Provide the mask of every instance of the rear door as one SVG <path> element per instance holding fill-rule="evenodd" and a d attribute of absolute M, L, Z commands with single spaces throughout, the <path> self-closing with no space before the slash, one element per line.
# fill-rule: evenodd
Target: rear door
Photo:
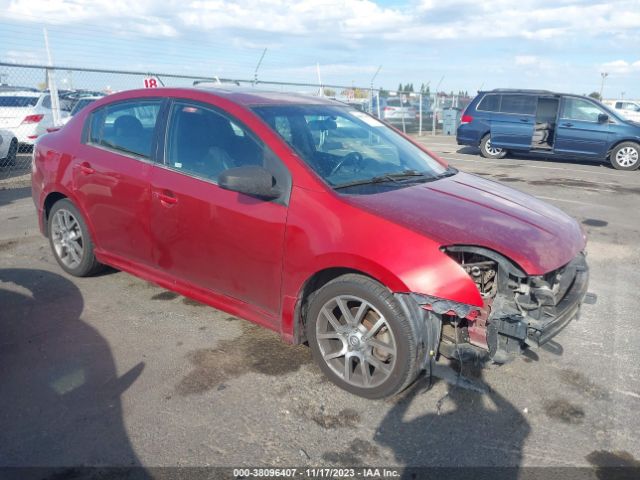
<path fill-rule="evenodd" d="M 585 98 L 565 96 L 562 101 L 558 125 L 556 133 L 555 152 L 587 157 L 602 158 L 606 155 L 610 134 L 610 122 L 614 119 L 604 122 L 599 122 L 599 116 L 608 114 L 595 103 Z"/>
<path fill-rule="evenodd" d="M 158 267 L 174 277 L 204 289 L 250 303 L 260 309 L 273 314 L 279 311 L 284 236 L 291 180 L 286 168 L 275 155 L 249 130 L 223 111 L 211 105 L 176 99 L 171 108 L 167 128 L 164 164 L 154 167 L 152 177 L 151 230 L 153 238 L 153 257 Z M 268 201 L 220 188 L 217 184 L 218 175 L 225 169 L 247 165 L 260 165 L 268 169 L 287 193 L 282 198 Z"/>
<path fill-rule="evenodd" d="M 156 122 L 163 100 L 146 98 L 128 100 L 110 104 L 95 111 L 88 117 L 89 130 L 74 159 L 73 172 L 73 183 L 76 196 L 89 218 L 94 230 L 96 246 L 105 253 L 115 255 L 126 262 L 151 265 L 151 241 L 149 229 L 150 177 L 156 142 Z"/>
<path fill-rule="evenodd" d="M 529 94 L 499 94 L 499 99 L 498 112 L 491 116 L 491 144 L 493 147 L 502 148 L 513 150 L 529 150 L 531 146 L 535 122 L 535 114 L 537 102 L 537 96 Z"/>

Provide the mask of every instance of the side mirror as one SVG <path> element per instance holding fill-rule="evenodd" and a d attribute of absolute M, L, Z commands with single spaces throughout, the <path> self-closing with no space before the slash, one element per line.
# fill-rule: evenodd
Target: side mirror
<path fill-rule="evenodd" d="M 609 116 L 606 114 L 599 114 L 598 117 L 598 123 L 608 123 L 609 121 Z"/>
<path fill-rule="evenodd" d="M 218 186 L 224 189 L 241 193 L 248 195 L 265 199 L 274 199 L 279 197 L 281 193 L 275 186 L 275 180 L 272 174 L 265 168 L 258 166 L 244 166 L 225 170 L 218 175 Z"/>

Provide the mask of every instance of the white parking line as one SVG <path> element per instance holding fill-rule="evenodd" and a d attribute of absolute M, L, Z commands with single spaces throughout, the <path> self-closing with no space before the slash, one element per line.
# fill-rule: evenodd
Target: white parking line
<path fill-rule="evenodd" d="M 553 197 L 542 196 L 533 194 L 535 197 L 544 200 L 556 201 L 569 203 L 582 205 L 587 206 L 601 206 L 600 204 L 571 200 Z"/>
<path fill-rule="evenodd" d="M 570 172 L 581 172 L 593 175 L 595 172 L 591 170 L 562 168 L 537 165 L 532 165 L 524 163 L 514 163 L 496 162 L 477 158 L 469 159 L 439 155 L 443 159 L 451 161 L 461 161 L 501 165 L 516 165 L 529 168 L 533 168 L 553 170 L 558 170 Z M 619 178 L 623 178 L 626 174 L 618 174 L 610 172 L 602 172 L 598 171 L 597 175 L 613 176 Z"/>

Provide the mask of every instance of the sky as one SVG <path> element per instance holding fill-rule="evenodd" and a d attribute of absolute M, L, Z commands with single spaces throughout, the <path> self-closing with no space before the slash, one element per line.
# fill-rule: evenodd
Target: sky
<path fill-rule="evenodd" d="M 396 90 L 399 83 L 428 84 L 432 90 L 454 91 L 499 88 L 538 88 L 583 94 L 601 90 L 602 72 L 608 72 L 604 85 L 604 98 L 640 98 L 640 0 L 385 0 L 237 0 L 0 0 L 0 62 L 42 64 L 47 61 L 42 28 L 47 27 L 53 62 L 57 65 L 251 79 L 265 47 L 267 51 L 257 74 L 260 80 L 318 83 L 318 72 L 323 84 L 369 86 L 379 67 L 373 86 Z M 0 66 L 0 76 L 11 83 L 27 82 L 15 69 Z M 73 80 L 77 86 L 83 79 L 78 73 Z"/>

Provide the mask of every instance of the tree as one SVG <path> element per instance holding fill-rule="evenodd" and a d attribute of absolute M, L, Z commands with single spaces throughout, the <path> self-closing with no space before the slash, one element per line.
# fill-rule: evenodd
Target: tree
<path fill-rule="evenodd" d="M 323 92 L 324 96 L 329 97 L 335 97 L 336 93 L 337 92 L 333 89 L 326 87 L 324 87 Z"/>
<path fill-rule="evenodd" d="M 588 96 L 597 100 L 601 101 L 602 99 L 601 95 L 598 92 L 594 91 L 588 95 Z"/>
<path fill-rule="evenodd" d="M 379 89 L 379 95 L 381 98 L 385 98 L 389 96 L 389 92 L 381 87 Z"/>
<path fill-rule="evenodd" d="M 402 92 L 403 90 L 402 82 L 401 84 L 400 82 L 397 90 L 398 92 Z"/>

